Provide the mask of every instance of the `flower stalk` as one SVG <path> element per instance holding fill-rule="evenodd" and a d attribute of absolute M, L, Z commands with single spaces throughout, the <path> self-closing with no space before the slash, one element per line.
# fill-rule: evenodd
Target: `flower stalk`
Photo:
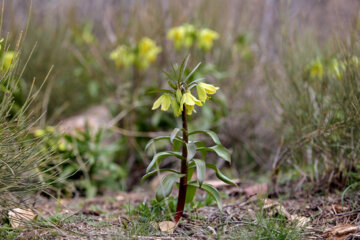
<path fill-rule="evenodd" d="M 185 146 L 185 143 L 182 147 L 182 155 L 183 159 L 181 161 L 181 174 L 184 174 L 184 176 L 180 178 L 180 182 L 178 198 L 176 213 L 174 220 L 177 222 L 180 220 L 183 214 L 185 204 L 187 187 L 188 170 L 187 159 L 187 154 L 188 156 L 186 144 Z M 183 135 L 183 140 L 187 145 L 188 141 L 188 129 L 187 124 L 186 107 L 184 103 L 183 108 L 182 115 Z"/>

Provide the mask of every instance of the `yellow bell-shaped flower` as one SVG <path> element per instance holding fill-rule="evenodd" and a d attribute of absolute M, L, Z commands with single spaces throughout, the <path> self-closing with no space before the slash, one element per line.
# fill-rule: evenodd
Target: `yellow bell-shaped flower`
<path fill-rule="evenodd" d="M 210 84 L 202 83 L 200 83 L 196 86 L 199 99 L 201 102 L 205 103 L 206 99 L 208 98 L 207 94 L 215 94 L 219 87 L 216 87 Z"/>
<path fill-rule="evenodd" d="M 189 115 L 193 114 L 192 113 L 192 111 L 196 111 L 194 109 L 194 105 L 202 106 L 202 103 L 197 98 L 192 95 L 190 91 L 188 91 L 184 94 L 183 95 L 180 104 L 180 108 L 182 112 L 183 110 L 183 105 L 185 105 L 186 109 L 186 113 Z"/>
<path fill-rule="evenodd" d="M 162 95 L 155 101 L 153 105 L 152 110 L 154 110 L 160 107 L 161 105 L 161 110 L 163 111 L 167 111 L 169 108 L 172 101 L 172 97 L 168 94 L 164 94 Z"/>
<path fill-rule="evenodd" d="M 171 105 L 173 109 L 173 113 L 175 117 L 177 117 L 181 115 L 182 111 L 182 110 L 179 105 L 179 104 L 175 98 L 172 98 L 171 103 Z"/>
<path fill-rule="evenodd" d="M 193 96 L 189 90 L 184 94 L 183 95 L 181 101 L 181 105 L 185 104 L 187 105 L 194 106 L 195 104 L 199 106 L 202 106 L 201 100 L 200 102 L 196 97 Z"/>

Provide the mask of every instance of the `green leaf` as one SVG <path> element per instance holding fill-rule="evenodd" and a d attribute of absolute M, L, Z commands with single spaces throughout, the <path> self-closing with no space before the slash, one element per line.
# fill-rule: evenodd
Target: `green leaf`
<path fill-rule="evenodd" d="M 181 80 L 183 76 L 187 66 L 189 59 L 190 55 L 187 55 L 187 56 L 183 61 L 180 67 L 179 71 L 179 75 L 178 82 L 180 83 Z"/>
<path fill-rule="evenodd" d="M 156 169 L 158 170 L 154 170 L 150 172 L 149 172 L 143 176 L 140 182 L 140 183 L 142 182 L 149 177 L 157 173 L 164 172 L 171 172 L 175 173 L 180 174 L 178 171 L 171 169 Z"/>
<path fill-rule="evenodd" d="M 158 141 L 162 140 L 166 140 L 171 138 L 168 136 L 160 136 L 155 138 L 154 138 L 150 140 L 149 141 L 146 145 L 145 147 L 145 151 L 153 144 Z"/>
<path fill-rule="evenodd" d="M 170 135 L 170 141 L 172 144 L 175 137 L 176 137 L 180 130 L 179 128 L 175 128 Z"/>
<path fill-rule="evenodd" d="M 212 147 L 210 147 L 210 148 L 217 153 L 218 156 L 223 159 L 229 162 L 230 164 L 231 160 L 231 156 L 227 149 L 224 146 L 220 145 L 216 145 Z"/>
<path fill-rule="evenodd" d="M 220 211 L 221 213 L 222 211 L 222 205 L 220 195 L 217 189 L 212 186 L 208 184 L 205 184 L 204 182 L 200 188 L 204 190 L 215 200 Z"/>
<path fill-rule="evenodd" d="M 188 185 L 187 187 L 186 196 L 185 204 L 187 204 L 193 202 L 193 200 L 196 194 L 197 187 L 192 185 Z"/>
<path fill-rule="evenodd" d="M 176 151 L 174 152 L 180 151 L 180 150 L 182 143 L 184 143 L 181 139 L 181 141 L 174 140 L 176 141 L 173 141 L 173 151 Z"/>
<path fill-rule="evenodd" d="M 207 163 L 206 166 L 207 167 L 214 170 L 216 173 L 217 178 L 224 182 L 228 184 L 231 184 L 236 185 L 236 183 L 232 180 L 226 176 L 222 173 L 221 172 L 216 166 L 215 164 Z"/>
<path fill-rule="evenodd" d="M 231 160 L 231 156 L 227 149 L 224 146 L 220 145 L 214 145 L 216 146 L 208 147 L 201 147 L 196 149 L 201 152 L 202 151 L 212 151 L 216 152 L 219 157 L 229 162 L 230 164 Z"/>
<path fill-rule="evenodd" d="M 207 150 L 201 150 L 202 148 L 206 148 L 206 144 L 204 142 L 198 141 L 196 142 L 195 143 L 195 144 L 197 148 L 197 149 L 200 153 L 203 159 L 206 159 L 207 154 Z"/>
<path fill-rule="evenodd" d="M 189 84 L 188 89 L 190 90 L 198 84 L 196 83 L 198 83 L 204 80 L 206 78 L 199 78 L 193 81 Z"/>
<path fill-rule="evenodd" d="M 195 171 L 195 166 L 191 167 L 192 166 L 188 166 L 188 170 L 187 179 L 188 182 L 191 181 L 193 175 L 194 169 Z"/>
<path fill-rule="evenodd" d="M 194 161 L 196 165 L 197 177 L 199 184 L 200 188 L 205 178 L 206 170 L 206 164 L 204 160 L 198 159 L 194 159 Z"/>
<path fill-rule="evenodd" d="M 174 77 L 169 73 L 163 70 L 161 70 L 166 76 L 167 78 L 176 83 L 176 77 L 174 80 Z"/>
<path fill-rule="evenodd" d="M 196 152 L 196 145 L 192 142 L 186 144 L 187 150 L 187 160 L 188 162 L 195 156 Z"/>
<path fill-rule="evenodd" d="M 212 139 L 217 145 L 221 145 L 221 143 L 216 133 L 210 130 L 200 130 L 198 131 L 194 131 L 189 133 L 189 137 L 191 135 L 200 133 L 209 135 Z"/>
<path fill-rule="evenodd" d="M 169 196 L 172 190 L 173 184 L 175 183 L 176 179 L 180 178 L 184 176 L 184 174 L 177 174 L 173 173 L 165 176 L 161 181 L 159 185 L 158 189 L 156 193 L 156 197 L 157 201 L 161 201 L 165 198 Z"/>
<path fill-rule="evenodd" d="M 161 152 L 156 154 L 155 154 L 152 160 L 148 166 L 146 170 L 146 173 L 150 171 L 155 165 L 159 165 L 164 158 L 172 156 L 179 158 L 179 159 L 183 159 L 181 153 L 177 152 Z"/>
<path fill-rule="evenodd" d="M 173 94 L 173 91 L 172 90 L 164 89 L 161 89 L 157 90 L 152 90 L 147 92 L 148 94 L 161 93 L 166 93 Z"/>
<path fill-rule="evenodd" d="M 216 188 L 208 184 L 203 184 L 202 183 L 201 188 L 198 183 L 190 182 L 192 183 L 188 183 L 188 186 L 190 186 L 190 185 L 201 189 L 205 191 L 209 194 L 209 196 L 215 200 L 220 211 L 222 212 L 222 205 L 220 195 Z"/>
<path fill-rule="evenodd" d="M 156 142 L 163 140 L 170 140 L 171 142 L 171 137 L 167 136 L 161 136 L 154 138 L 150 140 L 149 141 L 146 145 L 145 147 L 145 151 L 153 144 Z M 181 143 L 186 143 L 183 140 L 178 137 L 175 136 L 172 143 L 175 144 L 176 142 L 181 145 Z"/>
<path fill-rule="evenodd" d="M 185 79 L 184 82 L 188 83 L 192 82 L 190 80 L 190 78 L 193 74 L 199 67 L 201 64 L 201 62 L 199 62 L 188 75 Z"/>
<path fill-rule="evenodd" d="M 175 90 L 177 89 L 175 85 L 169 80 L 168 83 L 169 86 Z"/>

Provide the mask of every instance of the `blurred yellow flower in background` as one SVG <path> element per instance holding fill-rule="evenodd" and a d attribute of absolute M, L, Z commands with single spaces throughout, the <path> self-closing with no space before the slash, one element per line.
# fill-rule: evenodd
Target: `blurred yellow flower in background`
<path fill-rule="evenodd" d="M 313 78 L 321 78 L 319 79 L 323 78 L 324 72 L 323 64 L 322 63 L 320 60 L 321 59 L 317 59 L 311 63 L 310 68 L 310 77 Z"/>
<path fill-rule="evenodd" d="M 194 26 L 190 24 L 183 24 L 183 25 L 176 27 L 171 28 L 167 34 L 167 38 L 173 41 L 176 49 L 180 49 L 182 47 L 190 48 L 192 46 L 196 36 L 196 30 Z"/>
<path fill-rule="evenodd" d="M 216 40 L 219 38 L 219 34 L 216 32 L 207 28 L 203 29 L 201 29 L 198 34 L 198 39 L 197 46 L 205 51 L 209 51 L 212 48 L 214 40 Z"/>
<path fill-rule="evenodd" d="M 110 59 L 113 60 L 118 67 L 128 67 L 132 65 L 134 63 L 135 59 L 135 55 L 131 49 L 128 46 L 124 45 L 120 45 L 114 50 L 110 53 Z"/>
<path fill-rule="evenodd" d="M 344 63 L 342 62 L 340 62 L 336 59 L 332 59 L 330 67 L 330 74 L 335 76 L 339 79 L 343 78 L 342 77 L 342 74 L 346 71 L 346 67 Z"/>
<path fill-rule="evenodd" d="M 148 68 L 150 64 L 156 60 L 157 56 L 161 51 L 161 47 L 157 46 L 155 42 L 151 39 L 147 37 L 143 37 L 136 46 L 137 47 L 133 47 L 126 45 L 120 45 L 114 50 L 110 53 L 110 59 L 113 60 L 118 67 L 128 67 L 134 65 L 140 69 L 144 70 Z"/>
<path fill-rule="evenodd" d="M 181 26 L 177 27 L 175 27 L 170 29 L 167 35 L 167 38 L 173 41 L 174 43 L 175 48 L 178 49 L 182 47 L 185 34 L 185 29 Z"/>
<path fill-rule="evenodd" d="M 157 56 L 161 51 L 161 47 L 157 46 L 155 42 L 149 38 L 145 37 L 140 40 L 138 44 L 138 59 L 137 64 L 139 68 L 144 69 L 148 68 L 151 62 L 153 62 L 156 60 Z"/>
<path fill-rule="evenodd" d="M 9 51 L 5 52 L 2 58 L 2 65 L 1 63 L 3 71 L 7 71 L 11 66 L 11 65 L 14 61 L 16 55 L 14 51 Z"/>

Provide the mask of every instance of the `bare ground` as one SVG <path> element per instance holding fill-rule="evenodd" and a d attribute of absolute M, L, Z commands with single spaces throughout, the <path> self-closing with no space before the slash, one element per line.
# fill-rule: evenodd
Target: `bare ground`
<path fill-rule="evenodd" d="M 347 194 L 342 202 L 341 193 L 321 194 L 323 195 L 299 192 L 291 196 L 269 195 L 271 199 L 260 195 L 267 191 L 267 185 L 239 184 L 239 187 L 221 188 L 228 197 L 223 200 L 223 214 L 214 206 L 207 206 L 187 212 L 171 234 L 159 230 L 156 222 L 142 228 L 137 215 L 130 215 L 128 210 L 130 206 L 134 207 L 153 198 L 153 193 L 144 189 L 129 193 L 116 193 L 90 199 L 77 198 L 73 199 L 52 200 L 41 198 L 36 202 L 35 207 L 43 218 L 48 219 L 52 216 L 62 216 L 54 220 L 50 227 L 48 224 L 36 225 L 23 229 L 18 237 L 22 239 L 163 239 L 246 239 L 237 234 L 243 229 L 249 231 L 248 227 L 257 225 L 261 228 L 258 217 L 260 212 L 265 216 L 283 215 L 289 223 L 295 224 L 302 232 L 302 239 L 360 239 L 358 234 L 360 222 L 360 193 Z"/>

